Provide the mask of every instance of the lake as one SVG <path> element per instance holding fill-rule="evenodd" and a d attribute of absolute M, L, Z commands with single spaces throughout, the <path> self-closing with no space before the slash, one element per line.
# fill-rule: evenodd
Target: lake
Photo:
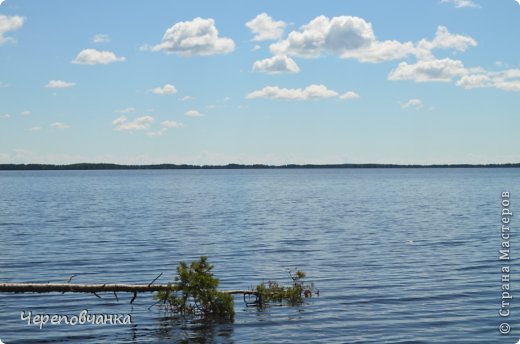
<path fill-rule="evenodd" d="M 236 319 L 233 324 L 209 324 L 173 318 L 155 305 L 151 294 L 142 294 L 130 305 L 131 294 L 100 294 L 101 299 L 91 294 L 18 294 L 0 293 L 0 339 L 5 343 L 168 343 L 176 342 L 227 343 L 515 343 L 520 337 L 520 301 L 512 300 L 510 317 L 500 317 L 502 266 L 507 262 L 499 261 L 502 192 L 509 191 L 512 211 L 520 214 L 520 168 L 381 168 L 374 169 L 168 170 L 24 171 L 0 171 L 0 282 L 67 282 L 72 275 L 74 283 L 149 283 L 162 271 L 158 284 L 173 281 L 178 261 L 193 261 L 202 255 L 208 256 L 222 289 L 247 289 L 265 280 L 288 281 L 288 269 L 301 269 L 320 291 L 320 296 L 307 299 L 304 305 L 296 307 L 272 306 L 262 310 L 246 306 L 239 295 L 235 301 Z M 42 328 L 21 319 L 20 313 L 78 315 L 83 309 L 93 314 L 131 314 L 133 324 L 101 325 L 46 325 Z M 506 265 L 516 266 L 520 243 L 517 221 L 513 215 L 511 226 L 511 260 Z M 504 321 L 512 325 L 510 335 L 500 335 L 498 327 Z M 511 282 L 513 295 L 520 277 L 512 267 Z"/>

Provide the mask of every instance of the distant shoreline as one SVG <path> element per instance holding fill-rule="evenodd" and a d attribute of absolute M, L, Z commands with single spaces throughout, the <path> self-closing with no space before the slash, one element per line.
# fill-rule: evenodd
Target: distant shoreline
<path fill-rule="evenodd" d="M 104 163 L 78 163 L 76 164 L 59 165 L 51 164 L 0 164 L 0 171 L 37 170 L 140 170 L 145 169 L 149 170 L 168 169 L 233 169 L 310 169 L 333 168 L 511 168 L 520 167 L 520 163 L 490 164 L 435 164 L 429 165 L 411 164 L 407 165 L 403 164 L 376 164 L 372 163 L 364 164 L 298 164 L 276 165 L 253 164 L 253 165 L 238 164 L 216 165 L 199 165 L 177 164 L 158 164 L 136 165 L 127 165 Z"/>

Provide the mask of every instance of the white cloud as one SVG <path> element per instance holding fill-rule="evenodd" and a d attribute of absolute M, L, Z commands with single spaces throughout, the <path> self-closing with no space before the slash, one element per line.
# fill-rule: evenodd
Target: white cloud
<path fill-rule="evenodd" d="M 370 46 L 364 48 L 348 51 L 344 51 L 341 55 L 342 58 L 353 58 L 365 63 L 379 63 L 390 60 L 401 59 L 415 53 L 415 48 L 412 42 L 403 43 L 393 40 L 388 40 L 386 41 L 375 41 L 370 44 Z"/>
<path fill-rule="evenodd" d="M 183 124 L 172 120 L 167 120 L 162 122 L 161 121 L 161 126 L 163 126 L 165 128 L 178 128 L 183 126 Z"/>
<path fill-rule="evenodd" d="M 492 85 L 492 81 L 490 77 L 486 75 L 482 74 L 478 74 L 480 75 L 467 75 L 463 76 L 460 80 L 457 81 L 457 85 L 464 88 L 469 89 L 485 87 L 491 87 Z"/>
<path fill-rule="evenodd" d="M 175 121 L 167 120 L 169 121 L 165 121 L 161 122 L 161 127 L 162 128 L 157 131 L 151 131 L 147 132 L 148 136 L 161 136 L 170 129 L 175 128 L 180 128 L 184 127 L 184 124 Z"/>
<path fill-rule="evenodd" d="M 479 67 L 473 68 L 466 68 L 460 60 L 454 60 L 447 58 L 440 60 L 431 60 L 419 61 L 414 64 L 409 64 L 405 62 L 400 63 L 397 68 L 391 71 L 388 77 L 389 80 L 412 80 L 416 82 L 450 82 L 457 79 L 456 85 L 465 89 L 486 88 L 493 88 L 508 91 L 520 91 L 520 69 L 509 69 L 495 72 L 491 72 Z"/>
<path fill-rule="evenodd" d="M 28 116 L 32 113 L 28 110 L 24 110 L 26 111 L 22 111 L 21 114 L 23 116 Z"/>
<path fill-rule="evenodd" d="M 40 131 L 44 128 L 37 126 L 36 126 L 34 127 L 29 128 L 29 131 L 33 132 Z"/>
<path fill-rule="evenodd" d="M 97 44 L 104 43 L 108 43 L 110 42 L 110 38 L 108 35 L 104 34 L 97 34 L 93 37 L 92 42 Z"/>
<path fill-rule="evenodd" d="M 416 56 L 420 59 L 433 59 L 432 50 L 437 48 L 452 49 L 462 52 L 466 51 L 468 47 L 472 47 L 477 46 L 476 40 L 469 36 L 460 35 L 456 34 L 451 34 L 446 27 L 442 26 L 438 26 L 434 40 L 430 41 L 423 39 L 417 44 L 416 52 Z"/>
<path fill-rule="evenodd" d="M 78 64 L 92 65 L 101 64 L 108 64 L 116 62 L 123 62 L 127 59 L 124 57 L 117 57 L 113 52 L 107 51 L 99 51 L 95 49 L 83 49 L 71 63 Z"/>
<path fill-rule="evenodd" d="M 482 7 L 474 2 L 475 1 L 469 0 L 441 0 L 441 3 L 449 3 L 453 4 L 456 8 L 479 8 Z"/>
<path fill-rule="evenodd" d="M 149 136 L 154 137 L 161 136 L 169 129 L 164 127 L 157 131 L 148 131 L 146 134 Z"/>
<path fill-rule="evenodd" d="M 203 116 L 203 114 L 196 110 L 190 110 L 186 112 L 185 115 L 191 117 L 198 117 Z"/>
<path fill-rule="evenodd" d="M 4 43 L 16 41 L 11 37 L 5 37 L 4 35 L 8 32 L 17 30 L 22 27 L 25 21 L 25 18 L 18 16 L 8 16 L 0 14 L 0 46 Z"/>
<path fill-rule="evenodd" d="M 117 113 L 127 114 L 135 111 L 136 109 L 132 107 L 127 107 L 129 108 L 118 109 L 114 111 Z"/>
<path fill-rule="evenodd" d="M 224 54 L 232 52 L 236 46 L 231 38 L 219 37 L 219 33 L 215 25 L 214 19 L 205 19 L 198 17 L 191 21 L 179 22 L 175 24 L 166 31 L 164 35 L 161 43 L 151 47 L 143 47 L 144 50 L 159 51 L 163 51 L 167 53 L 173 53 L 185 56 L 203 55 Z"/>
<path fill-rule="evenodd" d="M 371 41 L 375 39 L 372 30 L 371 25 L 362 19 L 357 17 L 335 17 L 331 20 L 336 22 L 341 21 L 343 25 L 339 23 L 335 24 L 335 32 L 331 34 L 332 28 L 332 24 L 330 19 L 322 15 L 313 19 L 307 24 L 302 26 L 300 31 L 292 31 L 285 40 L 275 43 L 270 46 L 271 51 L 276 54 L 287 54 L 304 57 L 317 57 L 325 50 L 336 52 L 348 49 L 355 49 L 360 47 L 369 45 Z M 342 26 L 344 33 L 342 41 L 340 31 Z M 332 39 L 328 39 L 330 33 Z"/>
<path fill-rule="evenodd" d="M 9 114 L 5 114 L 1 116 L 1 118 L 6 119 L 12 118 L 11 117 L 11 115 Z"/>
<path fill-rule="evenodd" d="M 179 99 L 182 101 L 187 101 L 194 100 L 195 98 L 191 96 L 185 95 L 187 96 L 183 96 L 183 97 Z"/>
<path fill-rule="evenodd" d="M 505 71 L 495 72 L 491 72 L 483 71 L 480 73 L 469 74 L 462 77 L 457 83 L 458 86 L 468 89 L 481 88 L 494 88 L 509 91 L 520 91 L 520 69 L 510 69 Z"/>
<path fill-rule="evenodd" d="M 457 34 L 451 34 L 445 26 L 439 26 L 434 39 L 430 41 L 422 38 L 417 44 L 410 42 L 402 42 L 395 40 L 389 40 L 381 41 L 377 39 L 371 24 L 362 18 L 350 16 L 341 16 L 329 18 L 325 16 L 320 16 L 315 18 L 298 30 L 290 32 L 286 39 L 269 45 L 271 52 L 276 55 L 284 55 L 311 58 L 315 58 L 328 53 L 337 55 L 344 59 L 352 58 L 364 63 L 378 63 L 391 60 L 398 60 L 414 55 L 420 59 L 433 59 L 432 50 L 437 48 L 452 49 L 463 52 L 469 47 L 478 45 L 476 40 L 471 37 Z"/>
<path fill-rule="evenodd" d="M 177 93 L 177 90 L 175 86 L 170 84 L 165 84 L 165 85 L 161 87 L 157 87 L 152 90 L 153 93 L 158 95 L 162 95 L 173 94 Z"/>
<path fill-rule="evenodd" d="M 275 54 L 284 54 L 303 57 L 318 57 L 325 53 L 334 53 L 343 58 L 355 58 L 363 62 L 380 62 L 388 60 L 403 58 L 414 53 L 414 45 L 410 42 L 403 43 L 396 41 L 378 41 L 370 23 L 359 17 L 345 16 L 334 17 L 330 19 L 325 16 L 318 16 L 302 27 L 300 31 L 292 31 L 285 40 L 270 45 L 271 52 Z"/>
<path fill-rule="evenodd" d="M 277 86 L 267 86 L 259 90 L 253 91 L 246 96 L 246 99 L 265 98 L 269 98 L 279 100 L 308 100 L 324 98 L 337 97 L 338 93 L 335 91 L 329 89 L 324 85 L 311 84 L 304 89 L 300 88 L 294 89 L 281 88 Z"/>
<path fill-rule="evenodd" d="M 245 24 L 252 32 L 256 36 L 252 39 L 255 41 L 272 40 L 277 40 L 281 38 L 285 27 L 286 23 L 282 21 L 275 21 L 265 12 L 258 15 L 253 19 L 249 21 Z"/>
<path fill-rule="evenodd" d="M 136 118 L 132 121 L 128 121 L 128 119 L 124 114 L 113 121 L 112 123 L 115 127 L 114 131 L 115 130 L 122 131 L 128 131 L 143 130 L 148 129 L 150 125 L 154 120 L 154 118 L 150 116 L 144 116 Z"/>
<path fill-rule="evenodd" d="M 358 93 L 351 91 L 349 91 L 339 96 L 340 99 L 345 100 L 351 100 L 360 98 L 359 94 L 356 94 Z"/>
<path fill-rule="evenodd" d="M 65 129 L 69 128 L 69 125 L 66 124 L 62 122 L 56 122 L 52 124 L 51 123 L 51 127 L 58 129 Z"/>
<path fill-rule="evenodd" d="M 179 128 L 184 126 L 183 124 L 172 120 L 168 120 L 161 122 L 161 127 L 158 131 L 152 132 L 151 131 L 147 132 L 147 135 L 152 137 L 161 136 L 170 129 L 173 128 Z"/>
<path fill-rule="evenodd" d="M 255 72 L 265 72 L 275 74 L 287 72 L 292 73 L 298 73 L 300 70 L 298 66 L 294 60 L 289 57 L 285 55 L 275 55 L 277 56 L 254 62 L 252 70 Z"/>
<path fill-rule="evenodd" d="M 493 81 L 493 86 L 496 88 L 508 91 L 520 91 L 520 69 L 512 69 L 506 71 L 494 73 L 489 73 Z"/>
<path fill-rule="evenodd" d="M 446 27 L 442 26 L 438 26 L 435 38 L 432 43 L 434 48 L 438 48 L 453 49 L 463 52 L 470 46 L 477 46 L 476 40 L 471 37 L 462 35 L 455 34 L 451 34 Z"/>
<path fill-rule="evenodd" d="M 416 110 L 418 110 L 424 107 L 422 100 L 418 99 L 411 99 L 401 104 L 401 107 L 405 109 L 408 108 L 412 108 Z"/>
<path fill-rule="evenodd" d="M 68 82 L 60 80 L 50 80 L 45 86 L 46 88 L 61 89 L 70 88 L 76 85 L 76 83 L 72 82 Z"/>
<path fill-rule="evenodd" d="M 11 86 L 7 83 L 1 82 L 0 80 L 0 88 L 7 88 Z"/>
<path fill-rule="evenodd" d="M 390 72 L 388 79 L 391 80 L 413 80 L 417 82 L 450 82 L 453 78 L 462 76 L 468 73 L 468 71 L 460 60 L 454 60 L 447 58 L 439 60 L 434 60 L 420 61 L 414 64 L 409 64 L 406 62 L 401 62 L 398 67 Z"/>

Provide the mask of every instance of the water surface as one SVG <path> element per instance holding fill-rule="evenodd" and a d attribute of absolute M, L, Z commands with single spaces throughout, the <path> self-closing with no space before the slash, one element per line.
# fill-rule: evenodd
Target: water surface
<path fill-rule="evenodd" d="M 102 294 L 102 300 L 88 294 L 0 294 L 0 338 L 6 343 L 169 343 L 182 341 L 236 343 L 251 342 L 290 343 L 515 343 L 520 337 L 520 325 L 513 300 L 513 315 L 508 319 L 513 329 L 509 336 L 499 336 L 500 275 L 499 263 L 501 191 L 511 191 L 513 212 L 519 211 L 520 170 L 514 169 L 306 169 L 284 170 L 168 170 L 30 171 L 0 172 L 0 282 L 66 282 L 73 273 L 75 283 L 148 283 L 163 271 L 162 283 L 173 281 L 178 260 L 190 261 L 208 255 L 223 290 L 248 288 L 266 279 L 287 280 L 287 269 L 301 268 L 320 290 L 320 296 L 310 299 L 301 307 L 271 307 L 262 311 L 246 307 L 239 296 L 236 300 L 235 324 L 203 324 L 172 319 L 158 307 L 148 309 L 153 303 L 151 295 L 141 294 L 131 306 L 130 295 L 119 294 L 119 303 L 112 294 Z M 20 312 L 75 315 L 85 308 L 91 313 L 127 313 L 132 315 L 133 325 L 32 326 L 20 319 Z M 513 218 L 512 256 L 520 249 Z"/>

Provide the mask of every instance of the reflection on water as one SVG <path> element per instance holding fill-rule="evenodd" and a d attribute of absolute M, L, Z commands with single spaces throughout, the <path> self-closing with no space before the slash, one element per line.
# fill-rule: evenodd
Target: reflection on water
<path fill-rule="evenodd" d="M 220 323 L 212 321 L 208 321 L 196 320 L 190 321 L 173 317 L 165 317 L 160 320 L 159 330 L 156 336 L 161 339 L 181 339 L 180 343 L 203 343 L 221 341 L 229 341 L 233 333 L 233 325 L 229 323 Z"/>

